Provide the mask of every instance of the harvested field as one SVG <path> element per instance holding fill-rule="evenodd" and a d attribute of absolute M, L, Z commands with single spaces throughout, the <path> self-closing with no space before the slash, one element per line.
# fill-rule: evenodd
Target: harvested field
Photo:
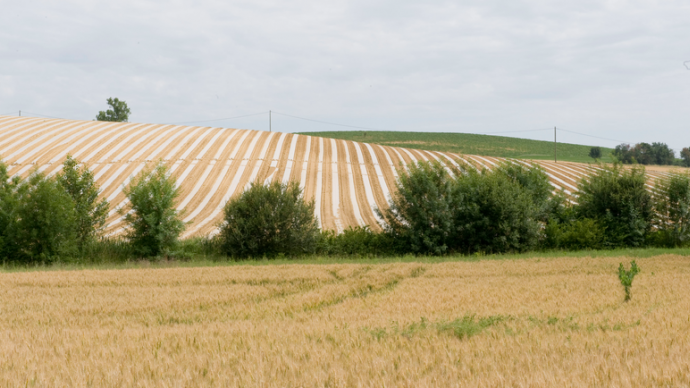
<path fill-rule="evenodd" d="M 418 150 L 293 134 L 220 128 L 48 119 L 0 116 L 0 157 L 9 167 L 10 174 L 26 176 L 34 169 L 51 174 L 58 172 L 68 152 L 89 166 L 102 189 L 101 196 L 108 199 L 111 205 L 106 234 L 118 234 L 122 229 L 122 219 L 114 210 L 128 203 L 122 190 L 134 175 L 159 160 L 167 163 L 181 190 L 178 207 L 189 224 L 183 237 L 213 233 L 221 219 L 223 206 L 229 198 L 239 194 L 253 181 L 298 181 L 305 193 L 306 198 L 315 200 L 316 212 L 322 228 L 339 231 L 350 226 L 369 225 L 378 230 L 375 207 L 385 208 L 397 176 L 396 167 L 418 160 L 437 160 L 449 164 L 461 156 L 449 152 Z M 563 162 L 534 161 L 545 168 L 555 189 L 563 189 L 568 193 L 574 191 L 578 180 L 592 168 L 586 164 Z M 460 157 L 476 165 L 490 168 L 503 158 L 468 155 Z M 667 171 L 649 171 L 650 181 Z"/>
<path fill-rule="evenodd" d="M 616 276 L 619 262 L 629 263 L 629 258 L 575 258 L 500 260 L 474 262 L 304 265 L 30 272 L 0 274 L 0 352 L 0 386 L 146 386 L 150 387 L 237 386 L 402 386 L 536 386 L 690 387 L 690 263 L 685 256 L 666 255 L 637 260 L 642 270 L 633 283 L 633 301 L 623 303 L 624 292 Z"/>

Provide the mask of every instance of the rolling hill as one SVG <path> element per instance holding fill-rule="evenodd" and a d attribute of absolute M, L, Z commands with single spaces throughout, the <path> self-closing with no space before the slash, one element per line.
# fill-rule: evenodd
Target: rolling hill
<path fill-rule="evenodd" d="M 101 188 L 101 196 L 110 202 L 106 233 L 112 235 L 121 233 L 124 225 L 116 209 L 128 203 L 122 189 L 139 172 L 161 160 L 167 164 L 180 189 L 178 207 L 188 225 L 184 236 L 215 234 L 226 201 L 241 192 L 252 182 L 298 181 L 306 198 L 314 201 L 321 228 L 339 231 L 351 226 L 369 225 L 378 230 L 376 208 L 386 208 L 390 194 L 394 190 L 399 168 L 408 163 L 421 160 L 437 160 L 448 164 L 460 159 L 489 168 L 503 159 L 489 156 L 459 155 L 448 151 L 422 150 L 295 134 L 236 129 L 156 124 L 99 122 L 9 116 L 0 116 L 0 157 L 8 166 L 9 174 L 26 176 L 36 169 L 50 175 L 59 172 L 67 153 L 89 166 Z M 583 163 L 537 161 L 549 175 L 554 189 L 574 190 L 579 179 L 592 168 Z M 650 179 L 663 173 L 649 171 Z"/>

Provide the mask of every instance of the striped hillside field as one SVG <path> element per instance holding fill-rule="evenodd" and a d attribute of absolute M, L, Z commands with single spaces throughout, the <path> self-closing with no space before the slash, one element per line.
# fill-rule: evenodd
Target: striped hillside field
<path fill-rule="evenodd" d="M 36 169 L 49 175 L 59 172 L 66 155 L 70 154 L 92 170 L 101 190 L 101 197 L 111 202 L 105 235 L 115 235 L 123 232 L 123 221 L 116 209 L 128 204 L 123 189 L 137 173 L 161 160 L 166 163 L 180 190 L 177 209 L 183 212 L 183 219 L 188 225 L 183 237 L 214 234 L 222 218 L 222 210 L 227 200 L 241 193 L 251 182 L 298 181 L 306 199 L 315 201 L 315 212 L 322 228 L 339 232 L 349 227 L 369 225 L 374 231 L 381 228 L 374 208 L 386 208 L 400 168 L 410 162 L 432 160 L 451 165 L 457 160 L 464 160 L 477 166 L 490 168 L 503 159 L 498 158 L 401 148 L 293 134 L 252 130 L 159 124 L 120 123 L 7 116 L 0 116 L 0 158 L 7 164 L 10 175 L 26 176 Z M 533 161 L 543 167 L 549 176 L 554 189 L 571 193 L 576 190 L 577 181 L 594 168 L 590 165 L 566 162 Z M 648 169 L 649 182 L 667 173 Z M 513 160 L 517 163 L 532 163 L 532 161 Z"/>

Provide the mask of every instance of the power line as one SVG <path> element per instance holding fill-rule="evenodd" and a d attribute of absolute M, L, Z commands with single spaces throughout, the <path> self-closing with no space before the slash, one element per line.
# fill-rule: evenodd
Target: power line
<path fill-rule="evenodd" d="M 621 143 L 632 144 L 632 142 L 608 138 L 590 135 L 574 131 L 563 129 L 559 127 L 558 130 L 563 131 L 571 133 L 589 137 L 605 140 L 618 142 Z"/>
<path fill-rule="evenodd" d="M 209 120 L 205 120 L 191 121 L 182 122 L 170 123 L 177 125 L 177 124 L 198 123 L 210 122 L 228 120 L 246 117 L 252 116 L 263 115 L 269 113 L 267 111 L 256 113 L 244 115 L 225 118 Z"/>
<path fill-rule="evenodd" d="M 15 113 L 19 111 L 11 111 L 13 112 L 4 113 L 0 113 L 0 115 L 10 115 Z"/>
<path fill-rule="evenodd" d="M 383 129 L 366 127 L 357 126 L 342 124 L 335 123 L 324 121 L 312 119 L 305 118 L 287 114 L 273 111 L 273 113 L 274 113 L 285 116 L 299 119 L 307 121 L 315 122 L 320 123 L 332 125 L 352 128 L 369 130 L 380 131 L 387 131 Z"/>

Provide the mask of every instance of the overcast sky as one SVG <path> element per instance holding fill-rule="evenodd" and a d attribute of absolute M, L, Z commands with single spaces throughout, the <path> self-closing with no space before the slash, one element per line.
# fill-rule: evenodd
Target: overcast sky
<path fill-rule="evenodd" d="M 133 111 L 129 121 L 155 123 L 198 122 L 269 111 L 330 122 L 390 130 L 488 133 L 508 131 L 551 130 L 506 133 L 510 136 L 552 140 L 554 127 L 610 139 L 605 140 L 559 131 L 559 141 L 606 146 L 627 142 L 666 142 L 677 151 L 690 145 L 690 72 L 683 63 L 690 60 L 690 2 L 684 1 L 449 1 L 261 1 L 112 1 L 4 1 L 0 13 L 0 114 L 24 112 L 71 119 L 93 119 L 99 110 L 105 110 L 108 96 L 125 100 Z M 348 129 L 275 114 L 272 129 L 286 132 Z M 206 125 L 267 130 L 268 113 L 237 119 L 202 123 Z"/>

